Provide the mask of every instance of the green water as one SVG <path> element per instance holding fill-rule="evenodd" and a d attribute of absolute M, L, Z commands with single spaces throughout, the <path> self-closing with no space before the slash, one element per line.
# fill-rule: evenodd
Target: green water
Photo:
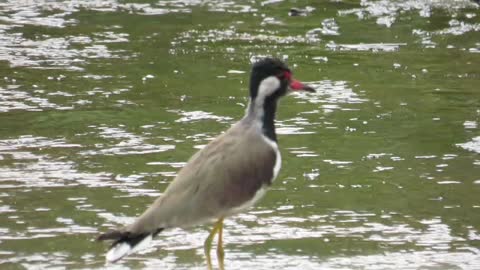
<path fill-rule="evenodd" d="M 265 199 L 249 211 L 225 221 L 226 269 L 436 269 L 480 269 L 480 19 L 479 6 L 470 1 L 222 1 L 5 1 L 0 2 L 0 269 L 101 269 L 107 245 L 92 240 L 101 232 L 127 224 L 140 214 L 167 186 L 183 163 L 196 151 L 244 115 L 249 69 L 253 60 L 270 54 L 287 60 L 296 78 L 311 83 L 318 91 L 314 94 L 295 94 L 282 100 L 277 117 L 277 128 L 284 167 Z M 185 230 L 177 229 L 163 232 L 148 249 L 107 268 L 116 269 L 205 269 L 202 245 L 210 226 L 200 226 Z M 308 10 L 303 16 L 288 16 L 291 7 Z"/>

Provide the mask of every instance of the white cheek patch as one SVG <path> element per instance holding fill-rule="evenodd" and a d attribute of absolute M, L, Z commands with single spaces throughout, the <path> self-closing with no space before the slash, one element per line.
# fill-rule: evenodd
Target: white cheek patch
<path fill-rule="evenodd" d="M 261 81 L 258 92 L 257 96 L 262 99 L 266 99 L 264 98 L 272 94 L 280 87 L 281 83 L 279 79 L 275 76 L 270 76 Z"/>

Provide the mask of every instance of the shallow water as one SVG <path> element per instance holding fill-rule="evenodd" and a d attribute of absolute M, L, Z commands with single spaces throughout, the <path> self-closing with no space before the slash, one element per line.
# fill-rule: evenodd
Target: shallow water
<path fill-rule="evenodd" d="M 472 269 L 480 269 L 480 72 L 480 7 L 472 1 L 345 1 L 291 2 L 279 0 L 255 1 L 7 1 L 0 2 L 0 269 L 103 269 L 106 245 L 92 241 L 98 233 L 129 223 L 166 188 L 186 160 L 196 151 L 242 116 L 246 103 L 248 74 L 251 62 L 270 54 L 287 60 L 297 78 L 308 82 L 318 90 L 315 94 L 296 94 L 282 100 L 276 122 L 284 167 L 266 198 L 248 212 L 225 221 L 226 263 L 227 269 Z M 205 269 L 202 245 L 210 227 L 200 226 L 188 230 L 174 229 L 161 234 L 151 247 L 107 269 Z M 300 9 L 299 16 L 288 16 L 292 7 Z"/>

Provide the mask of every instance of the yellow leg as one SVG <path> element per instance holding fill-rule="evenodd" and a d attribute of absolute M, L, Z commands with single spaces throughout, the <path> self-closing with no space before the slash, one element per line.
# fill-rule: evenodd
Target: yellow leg
<path fill-rule="evenodd" d="M 212 270 L 212 266 L 210 253 L 213 239 L 215 235 L 222 226 L 223 220 L 224 219 L 219 219 L 215 224 L 212 230 L 207 238 L 204 243 L 204 250 L 207 262 L 207 264 L 208 270 Z"/>
<path fill-rule="evenodd" d="M 224 270 L 224 258 L 223 239 L 223 218 L 221 218 L 218 222 L 219 226 L 218 230 L 218 234 L 217 253 L 217 258 L 220 270 Z"/>

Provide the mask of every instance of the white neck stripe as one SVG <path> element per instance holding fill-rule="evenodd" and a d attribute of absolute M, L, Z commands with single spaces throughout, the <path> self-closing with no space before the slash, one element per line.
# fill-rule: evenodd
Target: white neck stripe
<path fill-rule="evenodd" d="M 246 111 L 247 114 L 252 114 L 255 119 L 261 120 L 264 115 L 264 110 L 263 106 L 266 98 L 271 95 L 277 90 L 278 90 L 281 84 L 280 80 L 274 76 L 270 76 L 261 81 L 259 86 L 257 95 L 254 99 L 250 101 Z"/>

